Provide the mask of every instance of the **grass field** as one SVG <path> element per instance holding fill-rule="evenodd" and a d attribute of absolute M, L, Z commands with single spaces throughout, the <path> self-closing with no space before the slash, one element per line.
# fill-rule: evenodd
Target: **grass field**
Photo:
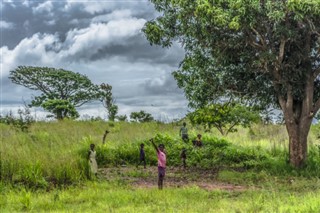
<path fill-rule="evenodd" d="M 183 143 L 178 136 L 179 124 L 143 123 L 110 123 L 99 121 L 92 122 L 88 121 L 84 122 L 65 121 L 48 123 L 40 122 L 33 124 L 28 133 L 18 131 L 9 126 L 0 124 L 1 135 L 0 212 L 177 212 L 320 212 L 319 194 L 320 188 L 320 155 L 317 147 L 319 126 L 313 126 L 309 136 L 309 153 L 308 164 L 304 169 L 296 170 L 286 164 L 287 150 L 287 139 L 284 126 L 258 125 L 248 129 L 242 129 L 223 138 L 217 132 L 203 133 L 202 127 L 189 127 L 191 138 L 195 137 L 197 133 L 202 133 L 205 146 L 201 149 L 196 149 Z M 153 148 L 147 141 L 153 136 L 157 143 L 161 142 L 166 145 L 168 156 L 168 168 L 163 192 L 157 189 L 156 157 Z M 90 175 L 86 156 L 90 142 L 97 145 L 97 158 L 99 166 L 99 174 L 97 180 Z M 136 168 L 139 152 L 139 143 L 145 143 L 148 165 L 148 169 Z M 184 146 L 188 151 L 188 169 L 182 170 L 179 153 Z M 102 135 L 107 128 L 111 132 L 107 137 L 106 144 L 102 144 Z"/>

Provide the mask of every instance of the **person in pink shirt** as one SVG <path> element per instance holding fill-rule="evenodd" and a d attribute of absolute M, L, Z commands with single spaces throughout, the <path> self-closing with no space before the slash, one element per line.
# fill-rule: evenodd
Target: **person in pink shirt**
<path fill-rule="evenodd" d="M 166 154 L 164 150 L 164 145 L 159 143 L 158 148 L 155 144 L 153 140 L 154 139 L 150 139 L 150 140 L 157 152 L 158 164 L 158 188 L 161 190 L 163 187 L 163 181 L 165 176 L 166 162 Z"/>

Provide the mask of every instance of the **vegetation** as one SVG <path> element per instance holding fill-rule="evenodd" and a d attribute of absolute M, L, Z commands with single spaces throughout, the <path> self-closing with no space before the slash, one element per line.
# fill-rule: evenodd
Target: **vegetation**
<path fill-rule="evenodd" d="M 198 107 L 218 100 L 222 97 L 239 97 L 264 108 L 273 107 L 281 109 L 283 113 L 290 143 L 289 147 L 290 163 L 296 167 L 302 167 L 307 159 L 307 139 L 313 117 L 320 108 L 320 56 L 320 8 L 320 1 L 316 0 L 310 1 L 288 0 L 284 1 L 264 0 L 240 0 L 236 1 L 232 0 L 211 1 L 207 0 L 166 1 L 150 0 L 159 13 L 159 17 L 146 23 L 144 30 L 147 39 L 153 44 L 169 47 L 175 39 L 182 43 L 186 53 L 180 69 L 173 73 L 179 85 L 184 91 L 190 102 L 191 106 Z"/>
<path fill-rule="evenodd" d="M 223 104 L 217 103 L 219 104 L 212 104 L 208 106 L 199 109 L 194 112 L 190 113 L 188 116 L 190 120 L 193 124 L 201 124 L 205 126 L 209 131 L 213 127 L 217 128 L 222 135 L 226 135 L 230 132 L 235 132 L 238 126 L 246 127 L 250 127 L 251 124 L 259 121 L 259 113 L 248 107 L 245 107 L 239 104 L 231 102 L 228 102 Z"/>
<path fill-rule="evenodd" d="M 79 116 L 76 110 L 76 108 L 90 101 L 99 99 L 101 97 L 102 93 L 98 85 L 94 85 L 88 77 L 81 74 L 66 70 L 44 67 L 20 66 L 14 70 L 10 71 L 10 78 L 12 82 L 21 85 L 30 89 L 42 92 L 39 96 L 35 96 L 31 103 L 31 106 L 40 106 L 52 113 L 56 119 L 62 120 L 67 117 L 75 118 Z"/>
<path fill-rule="evenodd" d="M 180 124 L 142 123 L 116 123 L 100 121 L 77 121 L 66 120 L 58 122 L 41 122 L 33 123 L 28 132 L 18 131 L 7 124 L 0 124 L 1 135 L 0 202 L 1 212 L 41 211 L 80 211 L 84 212 L 93 211 L 103 212 L 107 211 L 126 212 L 158 212 L 162 211 L 189 212 L 217 211 L 222 212 L 258 212 L 273 211 L 277 212 L 318 211 L 320 186 L 318 178 L 320 171 L 320 152 L 318 148 L 319 125 L 312 126 L 309 142 L 309 157 L 305 168 L 297 170 L 286 163 L 287 155 L 285 129 L 284 125 L 267 125 L 255 124 L 249 129 L 239 128 L 239 132 L 233 132 L 224 137 L 217 137 L 219 131 L 215 130 L 209 133 L 203 133 L 203 148 L 196 148 L 183 142 L 178 135 Z M 148 140 L 153 136 L 156 143 L 165 143 L 168 165 L 164 191 L 158 191 L 156 185 L 156 153 Z M 100 169 L 98 180 L 87 182 L 91 178 L 86 157 L 90 142 L 97 144 L 97 158 Z M 145 150 L 149 169 L 136 168 L 139 158 L 139 143 L 145 143 Z M 179 169 L 181 162 L 179 155 L 182 148 L 187 148 L 187 170 Z M 190 138 L 194 138 L 203 128 L 189 127 Z M 110 131 L 105 144 L 100 141 L 106 128 Z M 155 183 L 146 189 L 144 185 L 139 185 L 139 181 L 149 183 Z"/>
<path fill-rule="evenodd" d="M 100 85 L 101 90 L 103 91 L 103 95 L 102 102 L 104 106 L 107 110 L 108 114 L 108 117 L 109 121 L 115 121 L 115 119 L 117 116 L 118 111 L 118 107 L 115 103 L 115 101 L 113 97 L 112 96 L 112 86 L 107 84 L 104 84 L 104 83 Z"/>
<path fill-rule="evenodd" d="M 1 116 L 0 114 L 0 123 L 6 124 L 11 126 L 15 128 L 24 132 L 26 132 L 28 131 L 30 126 L 35 122 L 35 120 L 31 114 L 30 110 L 31 109 L 27 106 L 26 105 L 24 109 L 19 109 L 18 112 L 18 117 L 15 117 L 11 111 L 4 116 Z"/>
<path fill-rule="evenodd" d="M 146 112 L 142 110 L 138 112 L 132 112 L 130 115 L 131 120 L 137 122 L 143 123 L 144 122 L 150 122 L 154 120 L 154 119 L 151 114 Z"/>

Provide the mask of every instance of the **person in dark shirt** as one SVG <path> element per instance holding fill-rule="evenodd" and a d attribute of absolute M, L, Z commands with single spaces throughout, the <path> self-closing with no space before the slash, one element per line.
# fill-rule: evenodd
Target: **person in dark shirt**
<path fill-rule="evenodd" d="M 140 145 L 140 161 L 138 165 L 142 165 L 140 164 L 143 163 L 145 169 L 146 167 L 146 161 L 145 156 L 144 145 L 142 142 Z"/>

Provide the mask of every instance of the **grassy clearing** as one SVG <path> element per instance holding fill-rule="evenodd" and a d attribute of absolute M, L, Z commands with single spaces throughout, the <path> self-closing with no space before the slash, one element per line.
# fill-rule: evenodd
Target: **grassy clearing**
<path fill-rule="evenodd" d="M 319 212 L 320 168 L 319 135 L 320 126 L 313 126 L 309 136 L 309 156 L 307 166 L 301 170 L 295 170 L 286 164 L 287 154 L 287 138 L 284 126 L 271 126 L 257 125 L 250 129 L 242 129 L 223 138 L 214 130 L 209 133 L 204 133 L 201 127 L 189 127 L 191 139 L 198 133 L 203 133 L 204 148 L 196 149 L 190 144 L 186 146 L 178 136 L 180 126 L 175 124 L 148 123 L 144 124 L 130 123 L 110 123 L 98 121 L 92 122 L 82 122 L 66 121 L 48 123 L 34 123 L 28 133 L 18 132 L 9 126 L 0 124 L 1 137 L 0 146 L 0 212 L 19 212 L 23 211 L 48 212 L 203 212 Z M 156 165 L 156 158 L 153 148 L 147 143 L 150 137 L 155 137 L 155 141 L 166 145 L 169 168 L 176 169 L 181 165 L 179 155 L 182 148 L 187 148 L 189 170 L 184 174 L 180 172 L 168 173 L 166 189 L 162 191 L 157 191 L 155 182 L 156 174 L 150 171 L 136 170 L 134 166 L 138 160 L 140 143 L 145 143 L 148 167 Z M 97 156 L 100 169 L 99 180 L 91 182 L 86 156 L 90 142 L 97 145 Z M 107 137 L 106 144 L 102 145 L 102 135 L 107 128 L 111 132 Z M 112 173 L 103 167 L 115 168 Z M 125 172 L 121 172 L 121 168 L 130 168 Z M 215 172 L 209 177 L 209 171 Z"/>

